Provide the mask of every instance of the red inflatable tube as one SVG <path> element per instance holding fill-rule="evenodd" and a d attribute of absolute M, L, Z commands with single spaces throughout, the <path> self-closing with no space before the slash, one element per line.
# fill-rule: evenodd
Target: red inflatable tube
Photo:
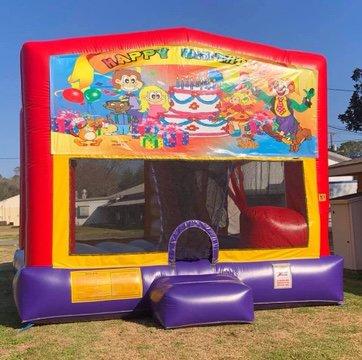
<path fill-rule="evenodd" d="M 242 248 L 261 249 L 286 248 L 295 247 L 306 247 L 308 244 L 308 228 L 304 217 L 298 212 L 294 210 L 282 207 L 266 206 L 257 206 L 245 209 L 240 216 L 241 242 Z"/>
<path fill-rule="evenodd" d="M 19 125 L 20 133 L 20 191 L 21 196 L 20 199 L 20 215 L 19 213 L 20 218 L 19 237 L 19 249 L 22 250 L 25 248 L 25 235 L 26 213 L 26 194 L 25 190 L 26 186 L 25 162 L 25 158 L 24 127 L 24 118 L 23 111 L 21 108 L 20 115 L 20 127 Z"/>

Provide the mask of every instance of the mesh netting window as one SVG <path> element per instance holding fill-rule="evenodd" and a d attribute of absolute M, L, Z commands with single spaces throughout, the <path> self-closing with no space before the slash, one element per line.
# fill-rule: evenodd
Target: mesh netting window
<path fill-rule="evenodd" d="M 190 219 L 201 220 L 212 226 L 218 236 L 221 249 L 239 249 L 286 248 L 307 246 L 308 232 L 303 170 L 302 162 L 242 161 L 184 161 L 178 160 L 156 161 L 130 160 L 76 159 L 71 161 L 72 211 L 72 229 L 71 249 L 74 254 L 95 254 L 167 251 L 169 237 L 178 224 Z M 207 236 L 195 228 L 184 233 L 178 242 L 177 253 L 179 259 L 209 258 L 210 248 Z"/>

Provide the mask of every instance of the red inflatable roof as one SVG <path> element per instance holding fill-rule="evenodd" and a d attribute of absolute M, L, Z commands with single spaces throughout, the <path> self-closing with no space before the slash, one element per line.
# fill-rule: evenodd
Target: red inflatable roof
<path fill-rule="evenodd" d="M 96 54 L 101 52 L 130 49 L 162 45 L 202 45 L 213 48 L 226 50 L 263 60 L 291 67 L 298 66 L 313 69 L 318 72 L 317 96 L 318 104 L 318 156 L 317 160 L 318 190 L 319 194 L 328 194 L 328 188 L 326 94 L 326 62 L 323 56 L 294 50 L 285 50 L 274 47 L 186 28 L 174 28 L 125 34 L 107 35 L 25 43 L 22 49 L 21 58 L 22 95 L 21 154 L 22 182 L 21 213 L 22 242 L 31 243 L 32 247 L 26 246 L 26 257 L 27 265 L 49 266 L 52 262 L 52 246 L 51 242 L 52 234 L 52 160 L 51 149 L 49 83 L 50 85 L 50 56 L 66 54 Z M 321 255 L 328 254 L 328 229 L 322 220 L 321 233 L 321 238 L 326 240 L 321 243 Z M 322 200 L 320 204 L 320 216 L 326 218 L 328 213 L 328 201 Z"/>

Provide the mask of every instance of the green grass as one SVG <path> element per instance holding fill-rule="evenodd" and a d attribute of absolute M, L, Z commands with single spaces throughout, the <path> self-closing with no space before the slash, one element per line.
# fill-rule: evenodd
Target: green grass
<path fill-rule="evenodd" d="M 0 226 L 0 240 L 15 239 L 17 240 L 19 237 L 19 229 L 18 227 L 8 226 Z"/>
<path fill-rule="evenodd" d="M 117 238 L 115 239 L 143 238 L 143 229 L 139 230 L 135 229 L 129 230 L 125 230 L 106 228 L 100 228 L 88 226 L 77 226 L 75 230 L 76 237 L 77 241 L 84 241 L 99 240 Z M 8 240 L 13 239 L 17 240 L 19 237 L 19 228 L 10 226 L 0 226 L 0 240 Z"/>
<path fill-rule="evenodd" d="M 122 239 L 137 238 L 141 238 L 145 235 L 143 229 L 139 230 L 135 229 L 136 230 L 125 230 L 105 228 L 101 228 L 86 226 L 77 226 L 75 233 L 77 241 L 86 241 L 108 239 Z"/>
<path fill-rule="evenodd" d="M 310 359 L 362 359 L 362 281 L 357 279 L 345 279 L 345 304 L 341 306 L 327 306 L 257 311 L 255 323 L 251 325 L 234 325 L 199 327 L 165 331 L 150 318 L 122 320 L 119 319 L 35 326 L 26 331 L 19 332 L 20 323 L 11 294 L 11 283 L 13 274 L 10 262 L 16 245 L 3 247 L 0 242 L 0 359 L 49 359 L 53 360 L 80 359 L 197 359 L 263 359 L 284 360 L 293 359 L 297 360 Z"/>

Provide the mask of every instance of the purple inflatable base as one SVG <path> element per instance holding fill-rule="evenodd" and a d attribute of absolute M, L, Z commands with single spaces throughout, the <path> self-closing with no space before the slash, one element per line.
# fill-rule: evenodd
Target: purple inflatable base
<path fill-rule="evenodd" d="M 13 286 L 14 296 L 21 320 L 25 322 L 47 322 L 65 318 L 72 318 L 76 319 L 83 316 L 92 317 L 104 316 L 109 317 L 115 314 L 122 315 L 142 311 L 150 312 L 149 291 L 152 284 L 156 279 L 165 276 L 219 274 L 233 277 L 244 283 L 251 288 L 255 307 L 278 307 L 284 305 L 291 306 L 305 304 L 341 304 L 343 300 L 343 258 L 336 256 L 329 256 L 318 259 L 260 262 L 246 263 L 219 263 L 212 265 L 207 259 L 193 262 L 177 262 L 175 266 L 160 266 L 142 267 L 143 295 L 141 299 L 105 301 L 82 303 L 71 303 L 70 272 L 75 270 L 40 267 L 22 267 L 16 273 Z M 290 264 L 292 276 L 292 287 L 288 289 L 274 289 L 274 280 L 273 265 L 284 263 Z"/>

